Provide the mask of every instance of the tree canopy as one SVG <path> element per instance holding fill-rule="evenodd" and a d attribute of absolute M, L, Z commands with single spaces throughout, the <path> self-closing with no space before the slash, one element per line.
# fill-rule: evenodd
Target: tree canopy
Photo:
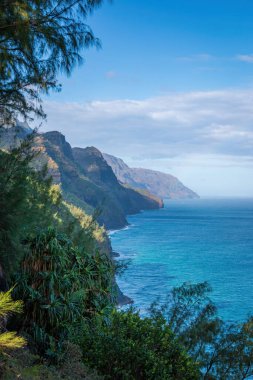
<path fill-rule="evenodd" d="M 99 46 L 99 42 L 86 22 L 87 16 L 97 7 L 101 4 L 103 0 L 1 0 L 0 5 L 0 100 L 1 124 L 16 113 L 20 113 L 26 118 L 30 115 L 34 114 L 41 117 L 45 117 L 41 104 L 41 93 L 48 93 L 50 89 L 60 89 L 57 79 L 57 74 L 62 73 L 69 75 L 74 67 L 83 61 L 81 54 L 82 49 L 94 45 Z"/>

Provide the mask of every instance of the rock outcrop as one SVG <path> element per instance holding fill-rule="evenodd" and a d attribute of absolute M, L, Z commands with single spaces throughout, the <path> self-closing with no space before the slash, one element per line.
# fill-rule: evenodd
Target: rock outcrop
<path fill-rule="evenodd" d="M 95 212 L 98 220 L 100 224 L 104 224 L 107 229 L 114 229 L 123 227 L 127 224 L 126 215 L 136 213 L 143 209 L 151 209 L 161 207 L 161 202 L 148 195 L 143 195 L 136 191 L 126 188 L 119 183 L 111 168 L 104 159 L 101 153 L 95 147 L 83 148 L 72 148 L 60 132 L 54 131 L 39 135 L 42 139 L 41 144 L 49 158 L 57 165 L 59 173 L 60 181 L 64 195 L 73 203 L 89 212 Z"/>
<path fill-rule="evenodd" d="M 47 165 L 54 182 L 61 185 L 64 197 L 73 204 L 83 209 L 90 214 L 95 213 L 99 223 L 109 229 L 116 229 L 124 227 L 127 224 L 126 215 L 137 213 L 144 209 L 155 209 L 163 206 L 162 200 L 148 193 L 142 193 L 133 189 L 120 184 L 113 171 L 104 158 L 101 152 L 94 147 L 82 148 L 72 148 L 63 135 L 58 130 L 41 134 L 37 133 L 34 139 L 34 148 L 39 154 L 33 162 L 34 169 L 40 169 L 45 165 Z M 27 124 L 17 122 L 15 126 L 9 126 L 0 130 L 0 149 L 9 149 L 19 144 L 32 131 Z"/>

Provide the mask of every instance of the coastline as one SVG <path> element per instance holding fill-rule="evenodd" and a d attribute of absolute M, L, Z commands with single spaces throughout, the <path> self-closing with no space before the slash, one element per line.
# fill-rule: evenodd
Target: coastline
<path fill-rule="evenodd" d="M 117 306 L 120 307 L 121 307 L 135 303 L 134 302 L 134 300 L 129 297 L 122 292 L 118 285 L 115 276 L 115 281 L 117 296 Z M 109 237 L 110 244 L 111 246 L 111 241 L 110 236 L 119 231 L 128 229 L 130 225 L 128 224 L 122 228 L 117 229 L 113 230 L 108 230 L 107 233 L 108 239 Z M 120 253 L 113 250 L 112 245 L 111 247 L 111 257 L 113 261 L 115 261 L 121 257 Z"/>
<path fill-rule="evenodd" d="M 111 251 L 110 253 L 112 260 L 116 261 L 114 260 L 120 259 L 121 254 L 118 252 L 114 251 L 113 247 L 111 245 L 111 240 L 110 236 L 120 231 L 126 230 L 130 228 L 131 224 L 127 222 L 125 225 L 119 228 L 110 230 L 106 230 L 106 233 L 108 237 L 110 243 Z M 117 306 L 120 307 L 132 304 L 134 303 L 134 300 L 123 293 L 119 287 L 117 283 L 116 276 L 115 277 L 115 281 L 117 296 Z M 138 213 L 128 214 L 126 217 L 134 215 L 137 215 L 147 210 L 142 209 L 137 212 Z M 164 202 L 162 199 L 162 203 L 160 207 L 153 209 L 155 210 L 164 208 Z"/>
<path fill-rule="evenodd" d="M 213 288 L 213 299 L 218 309 L 219 315 L 226 321 L 242 320 L 252 313 L 253 305 L 250 289 L 252 289 L 252 276 L 253 258 L 252 254 L 253 240 L 253 198 L 227 198 L 223 197 L 218 199 L 209 198 L 205 199 L 168 201 L 165 202 L 165 209 L 154 211 L 146 211 L 142 214 L 128 216 L 129 230 L 123 231 L 111 236 L 112 249 L 121 255 L 116 260 L 131 260 L 130 266 L 122 276 L 117 276 L 117 282 L 123 292 L 134 300 L 135 307 L 145 312 L 153 301 L 159 296 L 162 304 L 173 287 L 179 287 L 183 282 L 199 283 L 208 281 Z"/>

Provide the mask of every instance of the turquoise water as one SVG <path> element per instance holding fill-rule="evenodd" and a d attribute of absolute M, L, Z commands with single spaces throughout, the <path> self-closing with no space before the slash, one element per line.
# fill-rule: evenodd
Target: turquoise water
<path fill-rule="evenodd" d="M 218 308 L 219 315 L 227 320 L 244 320 L 248 314 L 253 314 L 253 199 L 197 199 L 199 200 L 167 201 L 164 209 L 143 212 L 128 218 L 129 228 L 112 233 L 111 238 L 113 249 L 121 254 L 120 259 L 129 259 L 130 263 L 128 268 L 118 280 L 119 285 L 123 292 L 132 298 L 135 304 L 142 312 L 146 311 L 151 302 L 159 296 L 162 302 L 172 287 L 177 286 L 186 281 L 195 282 L 209 281 L 213 289 L 212 298 Z"/>

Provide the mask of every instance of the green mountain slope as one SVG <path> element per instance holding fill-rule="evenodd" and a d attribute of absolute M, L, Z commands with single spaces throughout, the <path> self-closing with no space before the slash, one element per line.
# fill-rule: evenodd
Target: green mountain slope
<path fill-rule="evenodd" d="M 63 135 L 57 131 L 53 131 L 36 135 L 35 142 L 35 148 L 39 153 L 38 157 L 34 160 L 34 166 L 40 168 L 47 163 L 49 170 L 49 174 L 52 175 L 54 182 L 60 184 L 65 198 L 76 206 L 80 207 L 90 214 L 95 212 L 98 222 L 103 225 L 108 229 L 116 229 L 124 227 L 127 224 L 126 215 L 137 213 L 143 209 L 155 209 L 163 206 L 162 201 L 158 198 L 148 193 L 141 193 L 131 188 L 123 186 L 117 179 L 111 168 L 103 157 L 102 153 L 94 147 L 82 148 L 72 148 Z M 32 131 L 28 126 L 18 122 L 17 125 L 2 129 L 0 137 L 1 143 L 0 148 L 7 149 L 16 144 Z"/>
<path fill-rule="evenodd" d="M 71 202 L 87 205 L 98 213 L 98 221 L 109 229 L 120 228 L 127 224 L 126 215 L 136 213 L 143 209 L 151 209 L 161 207 L 162 205 L 161 201 L 152 197 L 147 194 L 143 195 L 131 189 L 126 188 L 119 183 L 111 168 L 104 159 L 101 153 L 97 149 L 92 147 L 86 148 L 72 148 L 61 133 L 55 131 L 42 134 L 43 143 L 46 153 L 58 167 L 62 188 L 67 197 L 71 197 Z"/>

